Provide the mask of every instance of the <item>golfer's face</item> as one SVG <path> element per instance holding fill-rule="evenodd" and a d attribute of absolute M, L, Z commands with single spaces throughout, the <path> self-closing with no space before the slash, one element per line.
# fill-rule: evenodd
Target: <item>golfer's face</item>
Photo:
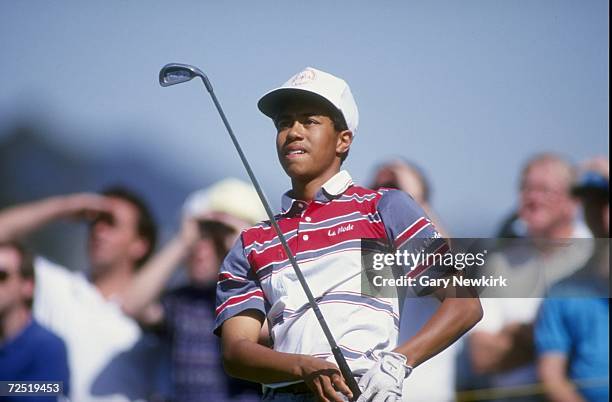
<path fill-rule="evenodd" d="M 339 136 L 325 107 L 310 102 L 296 101 L 291 104 L 288 104 L 275 120 L 277 131 L 276 143 L 279 160 L 285 171 L 292 179 L 303 180 L 311 180 L 323 174 L 328 170 L 333 168 L 335 163 L 340 163 L 336 157 L 339 144 Z"/>

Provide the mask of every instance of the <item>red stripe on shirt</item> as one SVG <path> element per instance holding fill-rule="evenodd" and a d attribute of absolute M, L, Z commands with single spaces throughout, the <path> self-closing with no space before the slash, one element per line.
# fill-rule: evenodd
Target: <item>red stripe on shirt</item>
<path fill-rule="evenodd" d="M 408 277 L 415 277 L 419 275 L 427 269 L 431 267 L 434 263 L 427 265 L 421 264 L 407 274 Z M 450 250 L 449 246 L 447 242 L 443 243 L 439 248 L 432 253 L 433 254 L 443 254 L 449 251 Z"/>
<path fill-rule="evenodd" d="M 220 273 L 219 274 L 218 279 L 219 283 L 221 281 L 230 279 L 231 280 L 242 281 L 246 281 L 246 279 L 244 278 L 238 277 L 228 272 L 222 272 Z"/>
<path fill-rule="evenodd" d="M 233 296 L 229 298 L 216 309 L 216 315 L 219 315 L 225 308 L 230 307 L 244 301 L 254 297 L 263 297 L 263 293 L 261 289 L 256 289 L 242 295 Z"/>
<path fill-rule="evenodd" d="M 413 236 L 419 231 L 425 227 L 430 224 L 430 221 L 423 217 L 421 217 L 405 230 L 396 238 L 395 243 L 396 248 L 399 248 L 404 242 L 408 240 Z"/>

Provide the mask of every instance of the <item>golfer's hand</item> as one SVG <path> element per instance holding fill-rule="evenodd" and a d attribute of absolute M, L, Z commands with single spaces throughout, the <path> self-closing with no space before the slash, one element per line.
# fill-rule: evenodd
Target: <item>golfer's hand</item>
<path fill-rule="evenodd" d="M 303 356 L 300 366 L 302 374 L 301 376 L 307 385 L 317 397 L 317 400 L 324 402 L 343 402 L 352 398 L 352 394 L 341 373 L 337 366 L 324 360 L 310 356 Z"/>
<path fill-rule="evenodd" d="M 381 352 L 380 359 L 359 381 L 359 386 L 362 391 L 362 395 L 357 400 L 357 402 L 392 402 L 401 401 L 403 381 L 411 369 L 406 366 L 406 357 L 402 354 L 391 352 Z"/>

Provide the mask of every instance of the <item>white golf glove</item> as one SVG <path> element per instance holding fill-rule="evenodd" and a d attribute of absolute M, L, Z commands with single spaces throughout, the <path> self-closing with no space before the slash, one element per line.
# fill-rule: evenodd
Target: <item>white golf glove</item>
<path fill-rule="evenodd" d="M 357 400 L 357 402 L 396 402 L 401 401 L 402 395 L 402 386 L 404 379 L 412 372 L 412 367 L 406 365 L 406 357 L 401 354 L 393 352 L 381 352 L 379 361 L 371 368 L 366 373 L 360 380 L 358 384 L 363 393 Z"/>

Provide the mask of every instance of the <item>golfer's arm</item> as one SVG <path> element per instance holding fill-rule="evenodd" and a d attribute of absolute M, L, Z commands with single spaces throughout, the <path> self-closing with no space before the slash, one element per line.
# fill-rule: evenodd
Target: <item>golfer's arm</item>
<path fill-rule="evenodd" d="M 454 342 L 477 323 L 481 319 L 483 314 L 481 305 L 478 298 L 445 298 L 435 313 L 417 333 L 406 342 L 398 347 L 395 351 L 400 353 L 406 356 L 408 365 L 415 367 L 432 357 L 443 350 Z"/>
<path fill-rule="evenodd" d="M 567 376 L 567 357 L 562 354 L 547 353 L 538 359 L 538 374 L 543 383 L 546 395 L 549 400 L 553 402 L 585 402 L 584 398 L 578 394 L 574 385 L 569 380 Z"/>
<path fill-rule="evenodd" d="M 301 359 L 306 358 L 300 355 L 277 352 L 267 347 L 257 344 L 264 317 L 260 313 L 253 310 L 248 310 L 225 321 L 222 327 L 222 335 L 223 361 L 226 372 L 232 376 L 259 383 L 270 383 L 297 380 L 302 379 L 301 370 Z"/>

